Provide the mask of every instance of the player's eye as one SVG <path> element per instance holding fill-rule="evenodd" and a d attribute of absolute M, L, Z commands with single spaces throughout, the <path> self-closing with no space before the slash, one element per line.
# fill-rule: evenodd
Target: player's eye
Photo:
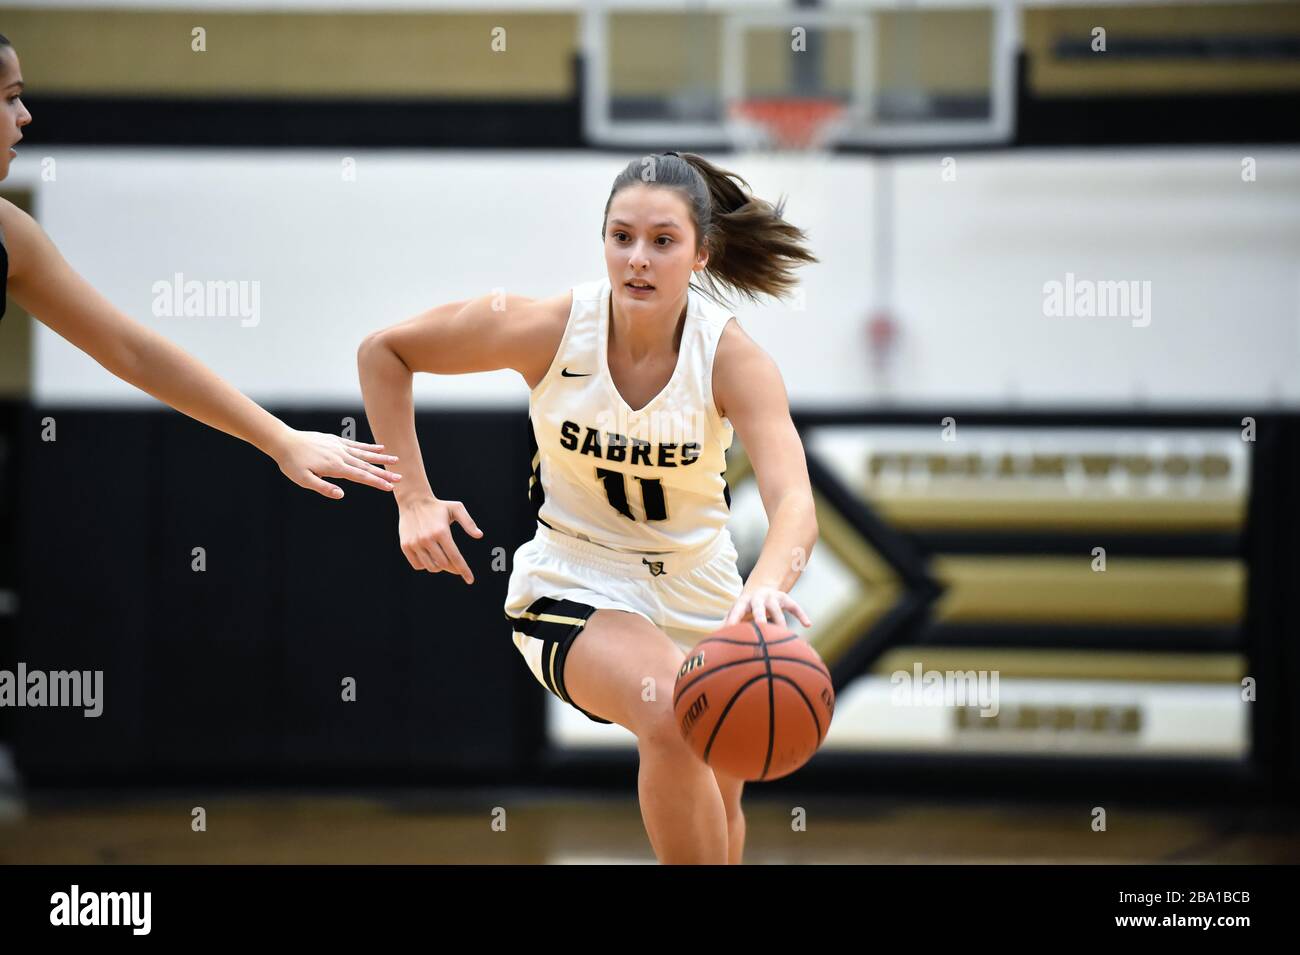
<path fill-rule="evenodd" d="M 673 241 L 671 237 L 667 236 L 659 236 L 656 241 L 665 240 L 665 245 Z"/>

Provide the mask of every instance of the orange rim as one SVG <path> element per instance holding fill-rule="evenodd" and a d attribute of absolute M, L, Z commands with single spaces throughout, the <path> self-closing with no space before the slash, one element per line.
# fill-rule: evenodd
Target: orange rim
<path fill-rule="evenodd" d="M 814 143 L 819 132 L 844 114 L 845 106 L 837 100 L 820 98 L 769 98 L 745 100 L 732 106 L 733 117 L 761 126 L 767 131 L 772 143 L 783 148 L 806 149 Z"/>

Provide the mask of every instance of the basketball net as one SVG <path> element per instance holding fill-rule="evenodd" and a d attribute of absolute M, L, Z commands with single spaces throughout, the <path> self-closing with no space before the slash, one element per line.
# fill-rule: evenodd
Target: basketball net
<path fill-rule="evenodd" d="M 810 97 L 744 98 L 729 107 L 730 133 L 738 148 L 746 152 L 779 155 L 783 157 L 825 158 L 830 152 L 843 124 L 846 112 L 844 105 L 836 99 Z"/>

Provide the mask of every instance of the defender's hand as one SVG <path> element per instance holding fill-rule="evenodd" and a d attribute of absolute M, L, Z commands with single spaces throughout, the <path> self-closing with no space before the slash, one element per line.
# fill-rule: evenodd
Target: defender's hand
<path fill-rule="evenodd" d="M 334 499 L 341 499 L 344 495 L 342 488 L 322 479 L 326 477 L 341 478 L 368 485 L 381 490 L 392 491 L 394 483 L 401 480 L 401 474 L 386 470 L 376 465 L 397 463 L 398 457 L 381 453 L 383 445 L 362 443 L 325 433 L 290 430 L 274 456 L 282 472 L 298 485 Z"/>

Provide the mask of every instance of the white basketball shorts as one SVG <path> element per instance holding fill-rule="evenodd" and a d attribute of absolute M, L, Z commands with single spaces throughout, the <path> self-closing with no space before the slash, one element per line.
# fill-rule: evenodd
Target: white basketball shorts
<path fill-rule="evenodd" d="M 531 671 L 544 687 L 597 722 L 609 723 L 573 704 L 565 688 L 563 669 L 568 650 L 596 609 L 611 609 L 637 613 L 665 632 L 684 651 L 720 627 L 744 587 L 736 566 L 737 554 L 728 529 L 723 528 L 712 542 L 694 551 L 669 554 L 624 554 L 539 525 L 536 536 L 516 550 L 504 610 L 513 630 L 513 640 Z"/>

